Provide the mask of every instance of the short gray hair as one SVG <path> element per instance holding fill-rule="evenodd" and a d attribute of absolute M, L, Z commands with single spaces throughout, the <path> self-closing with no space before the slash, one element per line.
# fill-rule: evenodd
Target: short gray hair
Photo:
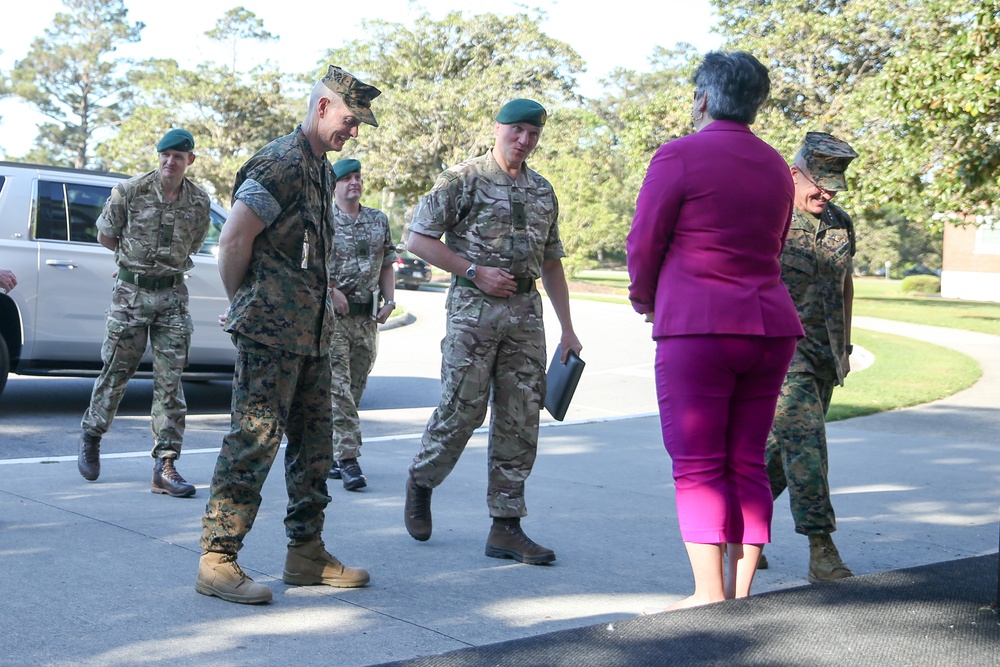
<path fill-rule="evenodd" d="M 731 120 L 749 124 L 755 120 L 758 109 L 768 97 L 770 90 L 770 82 L 767 68 L 751 54 L 741 51 L 730 52 L 714 51 L 708 53 L 693 75 L 692 80 L 697 89 L 698 94 L 707 93 L 707 111 L 715 120 Z"/>

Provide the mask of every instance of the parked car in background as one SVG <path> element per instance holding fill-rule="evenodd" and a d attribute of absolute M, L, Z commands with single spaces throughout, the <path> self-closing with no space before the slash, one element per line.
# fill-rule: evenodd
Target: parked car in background
<path fill-rule="evenodd" d="M 29 375 L 96 376 L 102 366 L 101 349 L 105 336 L 105 313 L 110 305 L 117 267 L 112 252 L 97 243 L 96 221 L 113 186 L 129 177 L 120 174 L 0 161 L 0 267 L 14 271 L 18 286 L 7 294 L 0 294 L 0 393 L 10 373 Z M 218 271 L 216 249 L 226 211 L 213 203 L 209 235 L 200 252 L 192 258 L 195 266 L 186 275 L 194 331 L 185 378 L 228 379 L 232 376 L 236 353 L 230 337 L 217 322 L 229 303 Z M 147 351 L 139 370 L 140 376 L 151 377 L 151 354 Z"/>
<path fill-rule="evenodd" d="M 401 244 L 397 249 L 397 259 L 393 266 L 395 275 L 395 286 L 414 291 L 431 280 L 431 269 L 428 263 L 406 251 Z"/>

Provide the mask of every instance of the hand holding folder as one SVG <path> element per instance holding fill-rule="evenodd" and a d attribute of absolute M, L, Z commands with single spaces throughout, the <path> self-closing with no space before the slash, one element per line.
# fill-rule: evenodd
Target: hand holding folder
<path fill-rule="evenodd" d="M 555 420 L 562 421 L 567 411 L 585 365 L 584 361 L 571 349 L 568 354 L 566 363 L 561 362 L 562 353 L 561 344 L 557 346 L 547 373 L 547 387 L 545 401 L 545 407 Z"/>

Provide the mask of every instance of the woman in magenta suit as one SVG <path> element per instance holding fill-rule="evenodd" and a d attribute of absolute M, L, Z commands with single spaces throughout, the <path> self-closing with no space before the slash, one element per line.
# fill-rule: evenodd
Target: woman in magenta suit
<path fill-rule="evenodd" d="M 781 279 L 779 258 L 791 219 L 794 191 L 789 168 L 780 155 L 748 129 L 771 89 L 766 67 L 745 52 L 709 52 L 694 74 L 693 119 L 697 132 L 662 145 L 653 157 L 637 200 L 635 217 L 627 241 L 630 296 L 634 309 L 652 323 L 656 348 L 655 371 L 663 441 L 672 461 L 678 519 L 695 580 L 694 594 L 665 608 L 646 609 L 645 613 L 688 607 L 748 595 L 763 544 L 769 542 L 773 504 L 763 455 L 780 388 L 802 330 L 796 310 Z"/>

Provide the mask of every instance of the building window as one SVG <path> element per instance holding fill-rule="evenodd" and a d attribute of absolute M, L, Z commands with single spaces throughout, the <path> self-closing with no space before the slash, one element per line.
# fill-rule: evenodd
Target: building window
<path fill-rule="evenodd" d="M 1000 227 L 996 224 L 984 224 L 977 227 L 974 250 L 975 254 L 996 254 L 1000 255 Z"/>

